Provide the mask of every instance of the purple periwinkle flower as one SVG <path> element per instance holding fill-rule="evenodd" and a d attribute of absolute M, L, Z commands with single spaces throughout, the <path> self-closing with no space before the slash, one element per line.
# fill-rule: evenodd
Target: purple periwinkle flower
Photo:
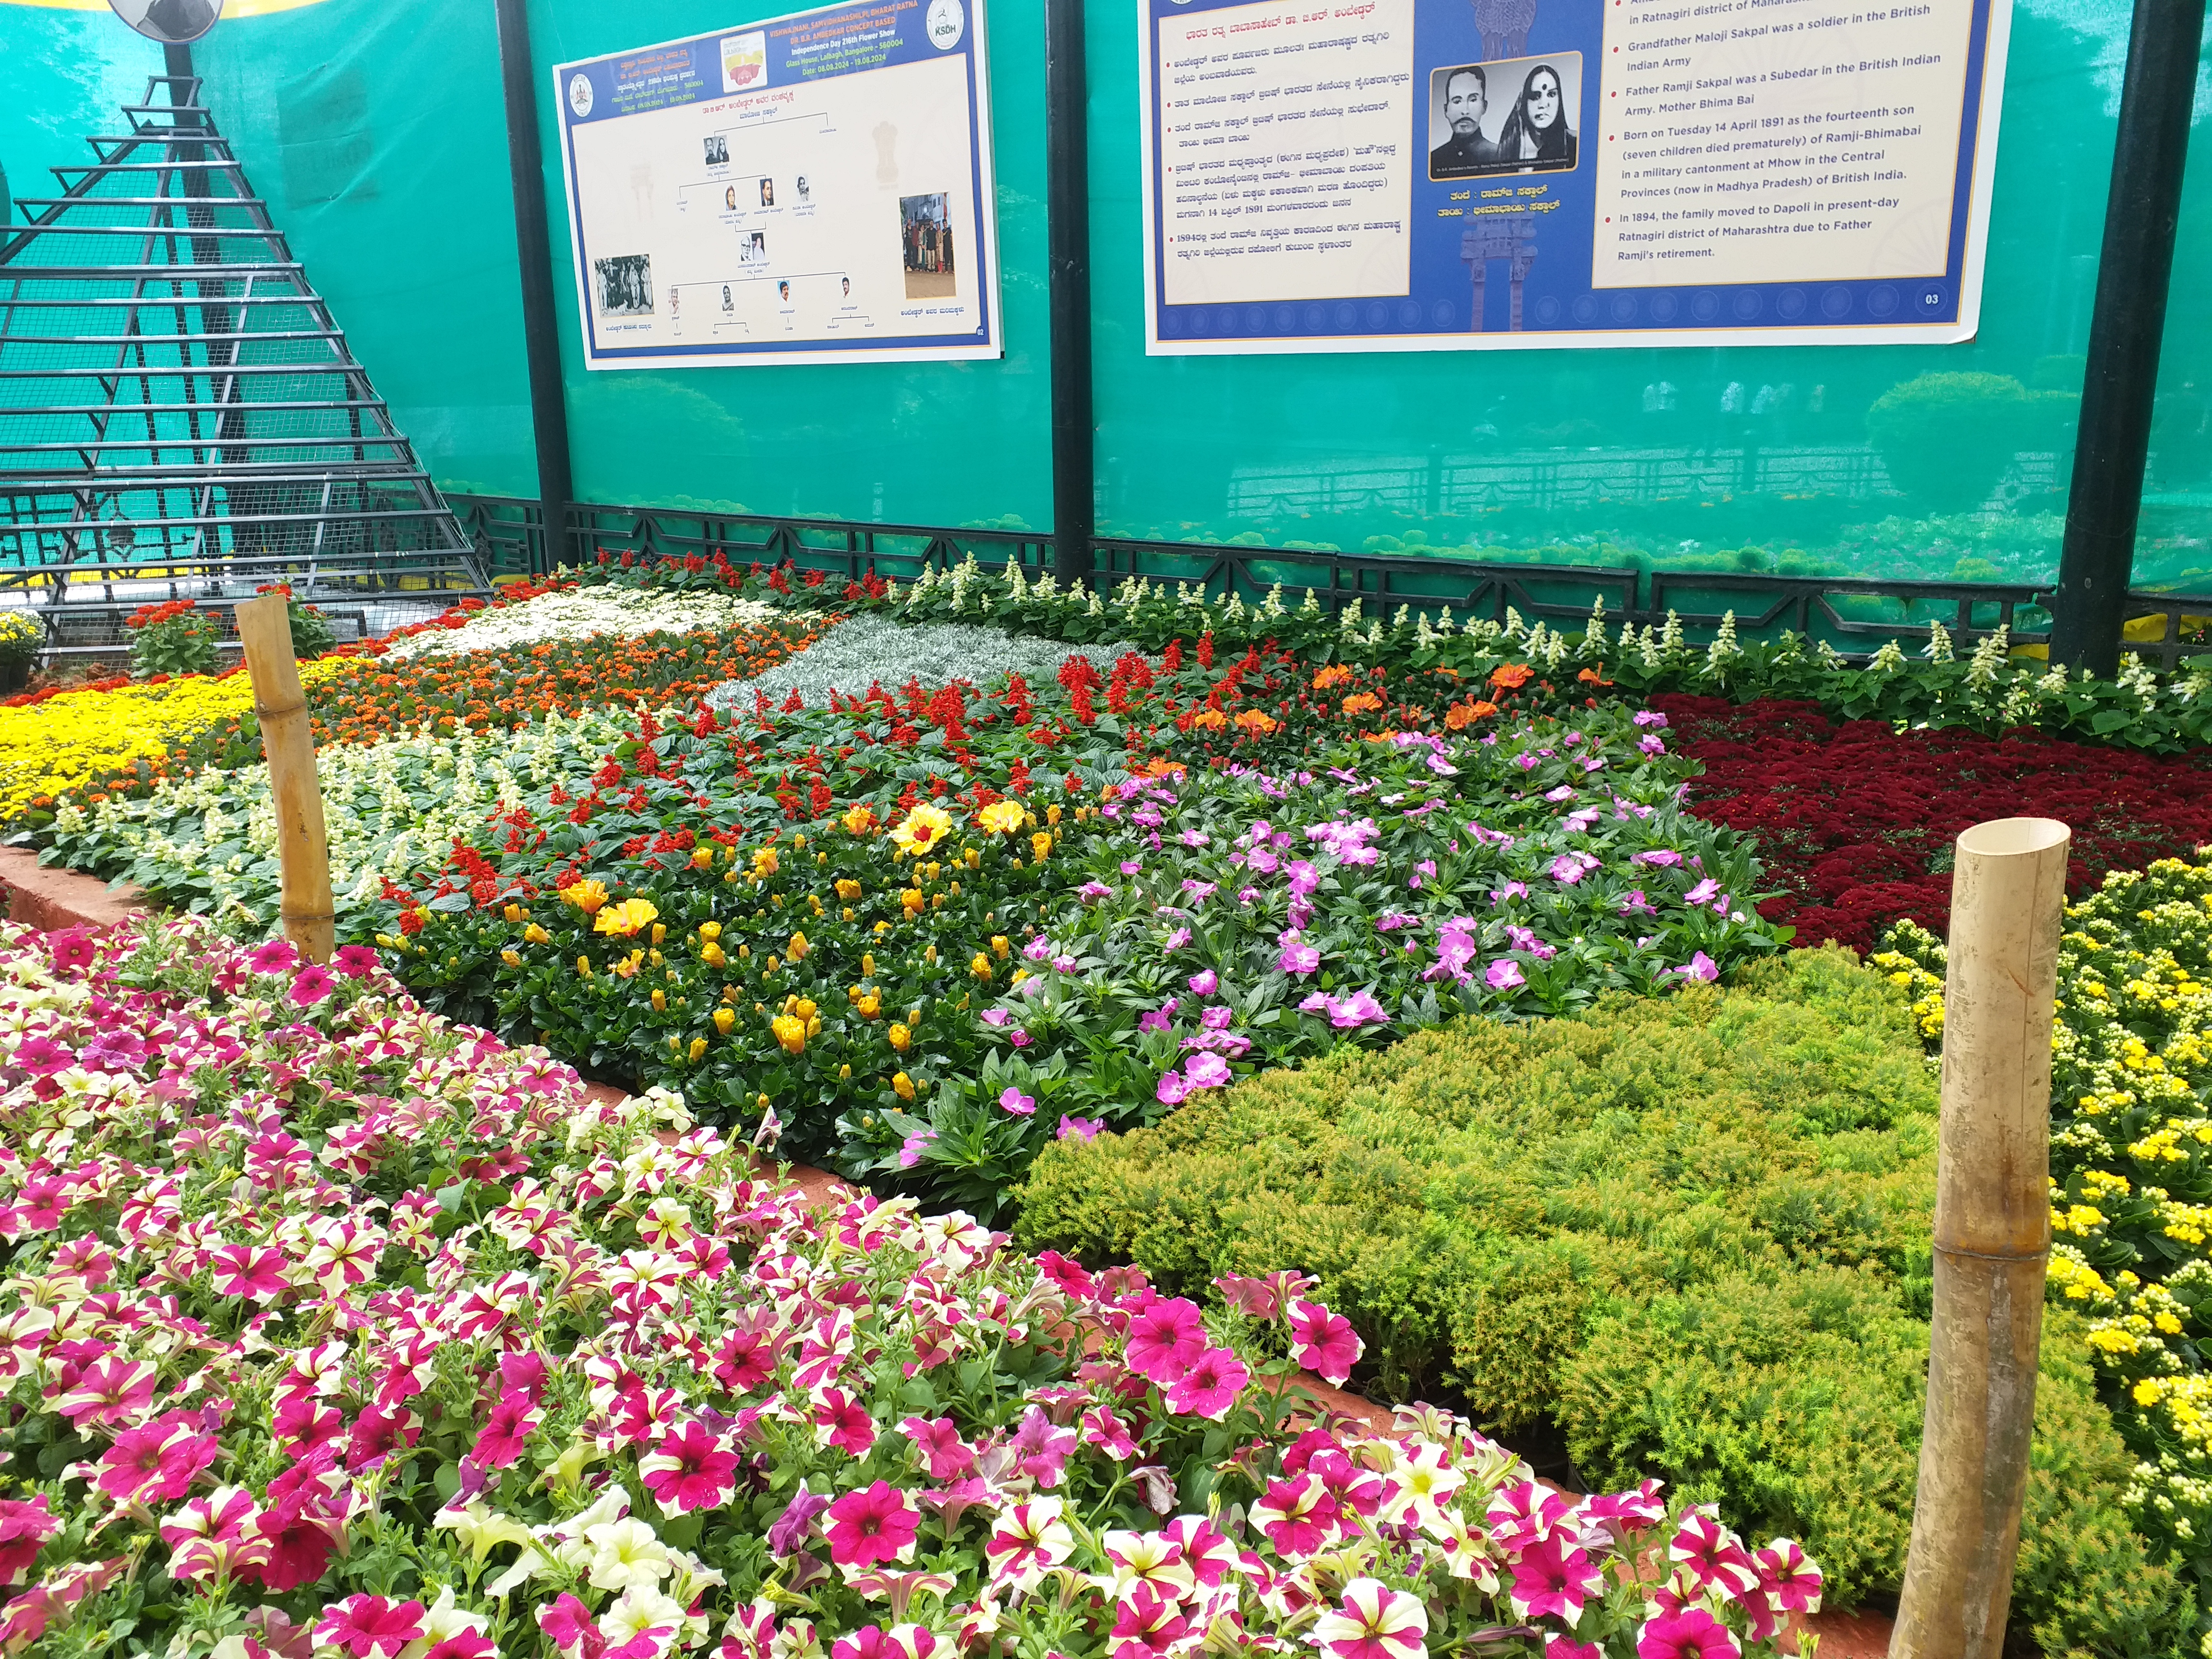
<path fill-rule="evenodd" d="M 1077 896 L 1085 902 L 1089 902 L 1112 896 L 1115 889 L 1095 879 L 1084 884 L 1077 889 Z"/>
<path fill-rule="evenodd" d="M 917 1166 L 926 1151 L 936 1138 L 933 1132 L 926 1129 L 917 1131 L 907 1136 L 902 1146 L 897 1159 L 900 1168 L 909 1169 Z"/>
<path fill-rule="evenodd" d="M 1632 723 L 1635 727 L 1659 729 L 1668 727 L 1669 719 L 1664 713 L 1647 709 L 1639 711 L 1633 715 Z"/>
<path fill-rule="evenodd" d="M 1647 755 L 1656 756 L 1666 754 L 1667 750 L 1663 740 L 1655 734 L 1648 734 L 1640 739 L 1637 746 L 1640 751 Z"/>
<path fill-rule="evenodd" d="M 1031 1044 L 1035 1039 L 1024 1029 L 1017 1029 L 1008 1033 L 1008 1041 L 1012 1047 L 1018 1049 L 1024 1048 Z"/>

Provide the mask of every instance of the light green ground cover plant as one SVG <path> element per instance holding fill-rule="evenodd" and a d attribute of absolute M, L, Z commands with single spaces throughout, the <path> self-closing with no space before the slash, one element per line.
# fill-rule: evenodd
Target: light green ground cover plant
<path fill-rule="evenodd" d="M 1383 1054 L 1352 1052 L 1194 1100 L 1153 1129 L 1048 1148 L 1026 1184 L 1019 1237 L 1099 1263 L 1132 1259 L 1163 1284 L 1197 1291 L 1218 1275 L 1309 1270 L 1368 1342 L 1370 1392 L 1389 1398 L 1442 1392 L 1507 1431 L 1555 1421 L 1585 1481 L 1656 1474 L 1720 1507 L 1734 1525 L 1791 1530 L 1821 1558 L 1837 1606 L 1893 1592 L 1902 1575 L 1923 1406 L 1936 1096 L 1903 992 L 1835 948 L 1747 968 L 1729 990 L 1695 986 L 1671 999 L 1613 999 L 1577 1017 L 1508 1025 L 1473 1020 L 1415 1036 Z M 2015 1618 L 2046 1652 L 2195 1653 L 2199 1634 L 2190 1580 L 2132 1528 L 2124 1501 L 2135 1462 L 2096 1396 L 2078 1322 L 2060 1310 L 2047 1345 Z"/>

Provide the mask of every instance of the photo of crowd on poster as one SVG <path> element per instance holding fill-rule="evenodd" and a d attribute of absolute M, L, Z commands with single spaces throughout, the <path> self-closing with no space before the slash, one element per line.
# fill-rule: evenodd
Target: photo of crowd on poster
<path fill-rule="evenodd" d="M 957 290 L 947 194 L 941 192 L 900 198 L 905 295 L 911 299 L 953 296 Z"/>

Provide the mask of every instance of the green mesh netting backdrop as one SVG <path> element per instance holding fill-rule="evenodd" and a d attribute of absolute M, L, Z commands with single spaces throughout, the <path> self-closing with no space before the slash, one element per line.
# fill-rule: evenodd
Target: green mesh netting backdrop
<path fill-rule="evenodd" d="M 2016 0 L 1980 337 L 1956 347 L 1771 348 L 1148 359 L 1142 355 L 1133 18 L 1125 3 L 1091 7 L 1091 136 L 1101 531 L 1111 534 L 1711 568 L 1869 575 L 2048 580 L 2056 568 L 2130 9 L 2125 0 Z M 526 495 L 535 488 L 492 6 L 416 0 L 324 0 L 223 23 L 194 50 L 211 105 L 401 424 L 449 489 Z M 989 15 L 1007 356 L 1001 362 L 594 373 L 575 368 L 575 307 L 550 112 L 543 118 L 578 495 L 588 500 L 951 525 L 1046 527 L 1049 518 L 1042 5 L 999 0 Z M 2212 587 L 2212 154 L 2201 94 L 2136 565 L 2137 585 Z M 160 67 L 160 51 L 99 12 L 0 3 L 0 158 L 17 196 L 52 194 L 46 167 L 75 161 Z M 540 85 L 550 64 L 776 15 L 784 3 L 541 0 L 531 10 Z"/>

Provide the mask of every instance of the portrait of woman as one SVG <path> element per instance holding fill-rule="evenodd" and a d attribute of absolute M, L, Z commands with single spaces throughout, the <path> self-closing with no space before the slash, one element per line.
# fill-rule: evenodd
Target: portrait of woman
<path fill-rule="evenodd" d="M 1577 137 L 1569 125 L 1561 76 L 1550 64 L 1540 64 L 1530 70 L 1498 136 L 1498 160 L 1504 167 L 1523 171 L 1573 167 L 1576 159 Z"/>
<path fill-rule="evenodd" d="M 726 207 L 727 210 L 735 211 L 737 205 L 734 185 L 726 188 Z"/>

